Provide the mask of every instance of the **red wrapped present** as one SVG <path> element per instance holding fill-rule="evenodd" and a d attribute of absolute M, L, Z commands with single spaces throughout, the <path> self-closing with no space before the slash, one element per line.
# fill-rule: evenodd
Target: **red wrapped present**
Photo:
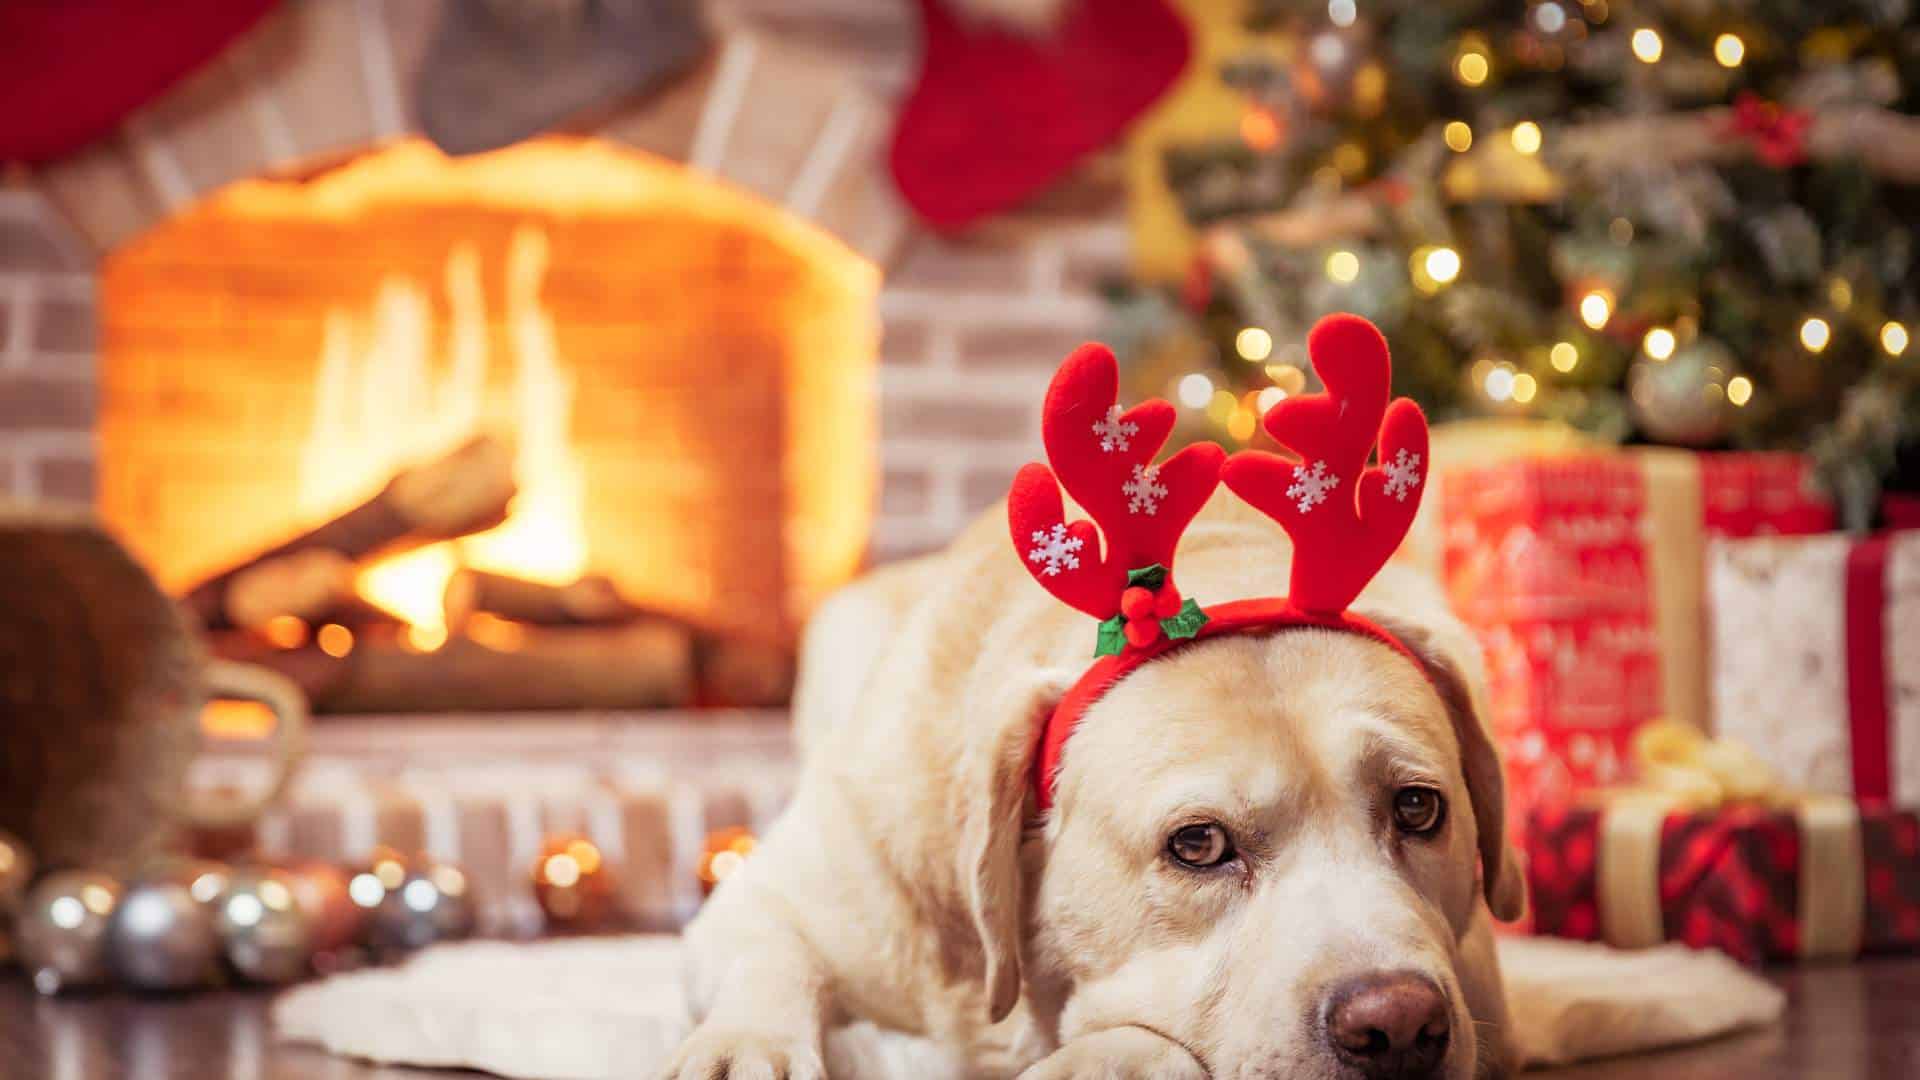
<path fill-rule="evenodd" d="M 1710 547 L 1707 577 L 1715 732 L 1744 741 L 1784 782 L 1800 789 L 1901 805 L 1920 805 L 1920 672 L 1908 658 L 1920 656 L 1920 529 L 1861 536 L 1842 535 L 1717 541 Z"/>
<path fill-rule="evenodd" d="M 1637 949 L 1668 941 L 1721 950 L 1742 961 L 1810 959 L 1920 949 L 1920 819 L 1914 812 L 1869 806 L 1829 796 L 1812 796 L 1785 810 L 1751 805 L 1679 811 L 1648 801 L 1535 809 L 1524 833 L 1534 932 Z"/>
<path fill-rule="evenodd" d="M 1640 724 L 1665 716 L 1704 730 L 1708 716 L 1702 576 L 1708 537 L 1822 532 L 1833 528 L 1832 510 L 1809 491 L 1806 460 L 1794 455 L 1632 449 L 1525 458 L 1444 473 L 1441 486 L 1445 581 L 1456 609 L 1477 632 L 1487 653 L 1491 716 L 1507 755 L 1516 822 L 1534 805 L 1564 802 L 1578 792 L 1623 779 L 1627 742 Z"/>

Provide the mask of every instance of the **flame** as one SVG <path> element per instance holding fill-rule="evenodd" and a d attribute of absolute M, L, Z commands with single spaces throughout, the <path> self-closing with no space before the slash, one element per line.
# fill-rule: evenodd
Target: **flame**
<path fill-rule="evenodd" d="M 505 521 L 486 533 L 412 550 L 368 566 L 355 581 L 359 594 L 410 624 L 409 643 L 426 652 L 440 647 L 447 637 L 443 597 L 449 577 L 462 565 L 557 584 L 575 580 L 587 567 L 582 470 L 569 442 L 574 383 L 561 363 L 553 321 L 539 298 L 548 263 L 548 238 L 542 230 L 524 225 L 511 236 L 506 264 L 506 336 L 515 361 L 506 402 L 488 395 L 489 345 L 481 259 L 473 245 L 459 245 L 448 255 L 445 284 L 449 312 L 444 363 L 436 363 L 432 309 L 423 287 L 401 276 L 384 279 L 369 315 L 359 319 L 342 309 L 327 312 L 312 422 L 302 454 L 298 495 L 302 515 L 319 518 L 372 496 L 399 468 L 446 452 L 485 428 L 509 431 L 516 437 L 518 494 Z"/>

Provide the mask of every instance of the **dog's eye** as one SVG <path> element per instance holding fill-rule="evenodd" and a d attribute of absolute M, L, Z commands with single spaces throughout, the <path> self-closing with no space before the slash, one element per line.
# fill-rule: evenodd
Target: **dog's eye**
<path fill-rule="evenodd" d="M 1184 826 L 1173 833 L 1168 841 L 1168 852 L 1179 862 L 1189 867 L 1202 869 L 1217 866 L 1231 859 L 1235 853 L 1231 839 L 1224 828 L 1217 824 L 1207 823 Z"/>
<path fill-rule="evenodd" d="M 1393 799 L 1393 812 L 1396 826 L 1404 832 L 1415 834 L 1426 834 L 1435 831 L 1444 820 L 1445 812 L 1445 802 L 1443 796 L 1434 788 L 1419 786 L 1407 786 L 1396 790 Z"/>

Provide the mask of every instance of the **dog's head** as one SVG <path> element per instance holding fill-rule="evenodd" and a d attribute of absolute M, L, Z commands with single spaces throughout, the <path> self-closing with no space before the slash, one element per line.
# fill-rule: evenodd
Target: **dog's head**
<path fill-rule="evenodd" d="M 992 791 L 969 821 L 962 860 L 997 1017 L 1011 1009 L 1024 981 L 1039 1006 L 1056 1008 L 1061 1039 L 1113 1025 L 1142 1025 L 1182 1044 L 1215 1076 L 1362 1077 L 1471 1077 L 1482 1051 L 1463 985 L 1461 943 L 1483 899 L 1501 919 L 1519 917 L 1524 890 L 1504 837 L 1502 776 L 1461 661 L 1419 627 L 1390 627 L 1424 664 L 1360 635 L 1309 629 L 1215 639 L 1177 651 L 1130 674 L 1090 708 L 1074 734 L 1057 781 L 1056 805 L 1042 829 L 1022 828 L 1028 778 L 1017 736 L 993 750 Z"/>

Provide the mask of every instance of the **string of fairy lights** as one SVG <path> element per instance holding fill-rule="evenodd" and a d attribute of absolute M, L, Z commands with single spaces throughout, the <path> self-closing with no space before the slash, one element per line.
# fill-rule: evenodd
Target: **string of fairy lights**
<path fill-rule="evenodd" d="M 1278 359 L 1273 331 L 1259 325 L 1246 325 L 1233 336 L 1233 351 L 1246 363 L 1263 365 L 1273 385 L 1242 393 L 1219 387 L 1204 370 L 1178 376 L 1174 389 L 1179 404 L 1204 415 L 1237 441 L 1252 439 L 1262 414 L 1306 386 L 1304 351 L 1288 344 Z M 1495 411 L 1527 408 L 1543 393 L 1542 379 L 1511 360 L 1484 355 L 1469 364 L 1468 382 Z M 1407 283 L 1420 295 L 1433 298 L 1465 278 L 1469 270 L 1460 250 L 1445 243 L 1414 247 L 1407 260 Z M 1449 69 L 1454 80 L 1470 90 L 1495 81 L 1496 51 L 1483 35 L 1471 32 L 1459 36 Z M 1662 365 L 1699 335 L 1699 319 L 1688 313 L 1646 328 L 1639 338 L 1638 358 Z M 1573 289 L 1569 302 L 1579 324 L 1598 334 L 1615 322 L 1622 299 L 1606 284 Z M 1270 151 L 1283 137 L 1285 127 L 1266 109 L 1255 103 L 1246 109 L 1239 125 L 1240 138 L 1255 151 Z M 1702 391 L 1739 409 L 1753 403 L 1757 390 L 1753 378 L 1732 372 L 1730 356 L 1723 371 L 1717 364 Z M 1549 131 L 1533 119 L 1520 119 L 1493 132 L 1521 157 L 1536 157 L 1548 145 Z M 1527 19 L 1551 42 L 1576 21 L 1569 0 L 1540 0 L 1528 9 Z M 1327 280 L 1337 286 L 1353 286 L 1363 275 L 1362 254 L 1342 245 L 1326 250 L 1321 267 Z M 1554 374 L 1572 377 L 1586 360 L 1579 341 L 1562 339 L 1545 341 L 1537 351 Z M 1626 37 L 1633 60 L 1646 65 L 1660 65 L 1670 52 L 1658 27 L 1639 24 Z M 1797 341 L 1808 356 L 1819 356 L 1836 337 L 1828 318 L 1815 309 L 1798 322 Z M 1730 72 L 1748 62 L 1749 44 L 1737 30 L 1729 29 L 1712 38 L 1709 51 L 1714 62 Z M 1901 358 L 1911 346 L 1911 329 L 1899 319 L 1887 318 L 1878 328 L 1876 340 L 1885 357 Z M 1450 119 L 1441 126 L 1441 142 L 1455 154 L 1467 154 L 1483 136 L 1468 119 Z M 1364 147 L 1345 141 L 1329 151 L 1332 170 L 1350 178 L 1364 167 Z M 1335 28 L 1351 27 L 1359 14 L 1354 0 L 1329 0 L 1326 14 Z M 1577 0 L 1585 25 L 1603 24 L 1610 16 L 1607 0 Z M 1825 290 L 1832 308 L 1844 311 L 1851 305 L 1851 285 L 1836 275 Z M 1614 218 L 1607 232 L 1623 248 L 1634 240 L 1634 224 L 1625 217 Z M 1556 43 L 1533 61 L 1551 70 L 1564 59 Z M 1627 334 L 1645 324 L 1636 318 Z"/>

